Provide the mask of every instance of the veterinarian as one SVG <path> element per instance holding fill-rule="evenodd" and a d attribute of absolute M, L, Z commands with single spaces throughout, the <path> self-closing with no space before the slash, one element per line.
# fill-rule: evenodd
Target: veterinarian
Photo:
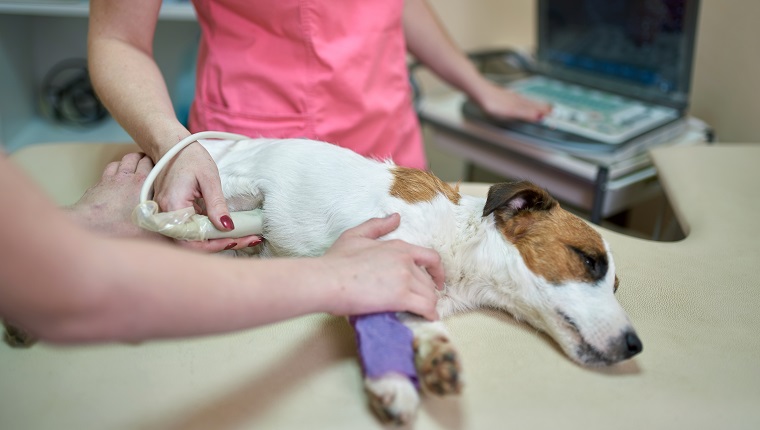
<path fill-rule="evenodd" d="M 78 204 L 66 211 L 56 206 L 0 151 L 0 235 L 4 244 L 0 253 L 0 318 L 43 339 L 56 342 L 133 341 L 145 339 L 202 335 L 243 329 L 315 312 L 349 315 L 386 311 L 411 311 L 435 320 L 436 288 L 443 287 L 443 272 L 437 252 L 400 242 L 374 240 L 394 230 L 400 224 L 398 215 L 372 220 L 345 232 L 323 257 L 308 259 L 282 259 L 260 260 L 221 258 L 178 247 L 163 240 L 136 239 L 136 232 L 128 230 L 128 215 L 153 162 L 142 154 L 130 154 L 107 166 L 99 183 L 86 192 Z M 99 231 L 126 237 L 106 236 Z"/>
<path fill-rule="evenodd" d="M 152 46 L 161 0 L 121 2 L 94 0 L 90 1 L 89 68 L 96 90 L 111 113 L 155 162 L 177 142 L 194 132 L 210 130 L 233 132 L 255 137 L 318 139 L 347 147 L 363 155 L 391 159 L 401 166 L 426 168 L 421 134 L 411 100 L 406 58 L 407 50 L 447 82 L 467 93 L 490 115 L 536 121 L 549 112 L 549 106 L 528 101 L 487 81 L 450 39 L 425 0 L 355 1 L 334 2 L 282 0 L 274 1 L 194 0 L 202 33 L 199 51 L 195 96 L 187 130 L 176 117 L 163 77 L 153 58 Z M 207 152 L 197 143 L 184 149 L 157 181 L 155 199 L 164 211 L 188 208 L 199 196 L 205 199 L 206 213 L 217 228 L 226 231 L 234 229 L 222 192 L 216 166 Z M 219 241 L 188 242 L 211 251 L 223 249 Z"/>

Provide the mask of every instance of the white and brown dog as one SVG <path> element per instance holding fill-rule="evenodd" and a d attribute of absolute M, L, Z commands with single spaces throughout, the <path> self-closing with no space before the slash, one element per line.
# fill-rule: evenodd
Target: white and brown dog
<path fill-rule="evenodd" d="M 374 217 L 381 217 L 396 212 L 401 215 L 401 226 L 382 239 L 397 239 L 436 250 L 441 257 L 447 279 L 438 304 L 440 316 L 484 306 L 501 309 L 549 334 L 572 360 L 587 366 L 608 365 L 630 358 L 643 349 L 627 315 L 613 295 L 617 287 L 614 262 L 607 243 L 592 227 L 565 210 L 545 191 L 528 182 L 493 184 L 486 199 L 464 195 L 430 173 L 367 159 L 347 149 L 316 141 L 255 139 L 243 141 L 202 141 L 217 163 L 231 211 L 263 208 L 265 241 L 261 256 L 318 256 L 325 252 L 342 232 Z M 417 368 L 423 389 L 439 394 L 457 393 L 461 388 L 460 367 L 456 351 L 442 322 L 430 322 L 407 314 L 401 318 L 414 334 Z M 377 379 L 364 381 L 374 407 L 386 419 L 401 423 L 412 419 L 420 401 L 416 388 L 406 377 L 390 375 Z"/>

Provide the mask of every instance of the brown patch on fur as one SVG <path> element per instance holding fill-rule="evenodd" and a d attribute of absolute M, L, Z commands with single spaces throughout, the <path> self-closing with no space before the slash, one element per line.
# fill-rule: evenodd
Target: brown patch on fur
<path fill-rule="evenodd" d="M 564 210 L 546 191 L 527 181 L 513 183 L 497 184 L 490 189 L 483 216 L 493 213 L 497 226 L 506 239 L 516 246 L 529 269 L 554 284 L 571 280 L 594 282 L 606 273 L 608 264 L 604 245 L 600 235 L 581 219 Z"/>
<path fill-rule="evenodd" d="M 390 194 L 409 203 L 415 203 L 429 201 L 433 200 L 437 195 L 442 194 L 454 204 L 459 204 L 460 197 L 458 186 L 453 187 L 437 177 L 430 172 L 414 169 L 402 167 L 396 167 L 391 170 L 394 177 L 394 181 L 390 190 Z"/>
<path fill-rule="evenodd" d="M 579 218 L 557 206 L 548 211 L 521 213 L 509 219 L 502 219 L 497 223 L 503 235 L 515 244 L 529 269 L 554 284 L 572 280 L 591 282 L 596 281 L 587 269 L 578 253 L 573 248 L 593 257 L 606 259 L 606 251 L 599 234 Z"/>

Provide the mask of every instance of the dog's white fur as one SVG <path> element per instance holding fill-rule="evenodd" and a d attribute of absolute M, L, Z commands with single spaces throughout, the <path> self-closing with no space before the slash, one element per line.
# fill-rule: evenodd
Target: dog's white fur
<path fill-rule="evenodd" d="M 447 282 L 437 307 L 441 316 L 484 306 L 499 308 L 549 334 L 573 360 L 585 365 L 610 364 L 630 357 L 642 349 L 628 318 L 612 293 L 616 282 L 614 261 L 607 244 L 597 232 L 556 206 L 552 211 L 531 207 L 531 190 L 512 196 L 499 196 L 504 188 L 493 188 L 488 199 L 462 195 L 453 200 L 440 192 L 419 201 L 392 195 L 391 190 L 399 185 L 399 168 L 390 163 L 366 159 L 346 149 L 320 142 L 296 139 L 282 140 L 254 139 L 245 141 L 202 141 L 218 165 L 224 192 L 232 211 L 263 207 L 265 240 L 260 251 L 261 256 L 318 256 L 325 252 L 342 232 L 373 217 L 381 217 L 396 212 L 401 215 L 401 227 L 382 239 L 399 239 L 436 250 L 441 256 Z M 403 320 L 413 331 L 422 386 L 441 395 L 458 391 L 461 386 L 458 358 L 443 324 L 404 315 Z M 365 383 L 374 407 L 384 418 L 398 422 L 409 421 L 420 403 L 416 391 L 409 381 L 395 374 Z M 530 237 L 531 232 L 510 233 L 519 217 L 526 226 L 535 220 L 549 226 Z M 552 265 L 535 263 L 557 257 L 567 268 L 555 272 Z M 486 205 L 496 206 L 491 212 L 484 214 Z M 599 275 L 589 280 L 587 275 L 590 271 Z"/>

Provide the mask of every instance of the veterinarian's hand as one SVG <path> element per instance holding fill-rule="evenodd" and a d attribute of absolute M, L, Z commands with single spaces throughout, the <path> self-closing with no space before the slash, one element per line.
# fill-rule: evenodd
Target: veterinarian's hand
<path fill-rule="evenodd" d="M 331 262 L 331 271 L 338 282 L 340 294 L 331 301 L 335 308 L 330 311 L 338 315 L 350 315 L 389 311 L 408 311 L 432 320 L 439 318 L 436 311 L 437 295 L 435 290 L 443 288 L 444 274 L 439 255 L 433 250 L 409 244 L 399 240 L 382 241 L 377 239 L 393 231 L 399 226 L 400 218 L 397 213 L 386 218 L 375 218 L 343 233 L 324 256 Z"/>
<path fill-rule="evenodd" d="M 484 112 L 493 117 L 503 119 L 514 119 L 535 122 L 539 121 L 551 112 L 552 108 L 551 105 L 526 98 L 519 94 L 496 85 L 489 82 L 487 90 L 481 91 L 475 99 Z"/>
<path fill-rule="evenodd" d="M 199 143 L 193 143 L 181 151 L 167 166 L 156 179 L 154 200 L 158 203 L 162 211 L 172 211 L 194 206 L 197 213 L 207 215 L 217 229 L 225 231 L 233 230 L 234 226 L 221 187 L 221 182 L 216 164 L 206 150 Z M 216 252 L 229 249 L 239 249 L 254 245 L 260 242 L 261 238 L 257 236 L 246 236 L 239 238 L 214 239 L 205 241 L 177 241 L 181 246 L 207 252 Z"/>

